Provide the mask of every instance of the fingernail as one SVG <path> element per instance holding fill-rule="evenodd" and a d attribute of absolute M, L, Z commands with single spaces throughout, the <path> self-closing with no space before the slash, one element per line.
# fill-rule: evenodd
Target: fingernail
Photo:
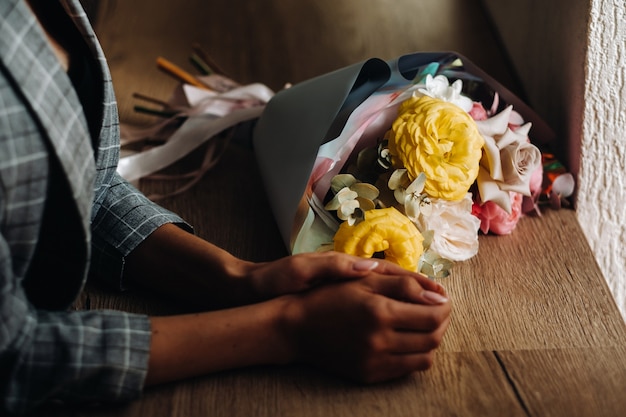
<path fill-rule="evenodd" d="M 438 293 L 431 291 L 425 290 L 422 294 L 423 297 L 428 301 L 434 304 L 442 304 L 448 301 L 448 298 Z"/>
<path fill-rule="evenodd" d="M 376 268 L 379 264 L 379 262 L 375 260 L 371 259 L 362 259 L 364 260 L 359 260 L 353 263 L 353 269 L 357 271 L 370 271 Z"/>
<path fill-rule="evenodd" d="M 439 289 L 441 290 L 440 293 L 443 292 L 445 294 L 447 293 L 446 289 L 441 284 L 437 283 Z"/>

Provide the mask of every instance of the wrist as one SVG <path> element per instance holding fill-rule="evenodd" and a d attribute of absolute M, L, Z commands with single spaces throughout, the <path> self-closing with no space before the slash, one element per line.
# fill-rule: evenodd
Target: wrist
<path fill-rule="evenodd" d="M 254 272 L 257 268 L 259 264 L 248 261 L 230 255 L 231 258 L 222 262 L 223 269 L 222 274 L 230 284 L 229 285 L 232 289 L 236 305 L 242 305 L 256 303 L 265 299 L 262 295 Z"/>
<path fill-rule="evenodd" d="M 148 385 L 226 370 L 251 366 L 288 364 L 295 360 L 288 326 L 284 325 L 285 310 L 289 304 L 284 299 L 275 299 L 265 302 L 240 307 L 187 315 L 151 317 L 152 333 L 147 381 Z"/>
<path fill-rule="evenodd" d="M 300 339 L 299 334 L 304 313 L 302 310 L 301 296 L 297 295 L 287 295 L 276 298 L 270 301 L 275 306 L 274 310 L 275 314 L 272 327 L 276 338 L 281 346 L 281 352 L 282 364 L 294 363 L 301 361 Z"/>

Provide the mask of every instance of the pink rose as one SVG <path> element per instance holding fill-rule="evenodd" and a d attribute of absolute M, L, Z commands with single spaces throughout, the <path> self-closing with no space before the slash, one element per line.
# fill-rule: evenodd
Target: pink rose
<path fill-rule="evenodd" d="M 522 214 L 522 207 L 523 195 L 516 192 L 508 192 L 511 199 L 511 214 L 508 213 L 496 203 L 489 201 L 483 204 L 475 201 L 471 212 L 481 221 L 480 230 L 486 234 L 489 232 L 500 235 L 510 234 L 516 226 Z"/>
<path fill-rule="evenodd" d="M 482 120 L 486 120 L 488 117 L 488 113 L 480 102 L 473 102 L 473 106 L 469 112 L 468 112 L 472 119 L 477 120 L 475 121 Z"/>

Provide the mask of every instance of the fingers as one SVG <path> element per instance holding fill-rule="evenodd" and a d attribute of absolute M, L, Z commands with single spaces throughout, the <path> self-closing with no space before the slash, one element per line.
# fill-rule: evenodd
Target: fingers
<path fill-rule="evenodd" d="M 434 351 L 424 352 L 399 355 L 389 355 L 383 358 L 377 367 L 364 375 L 361 382 L 369 383 L 373 383 L 391 380 L 406 376 L 416 371 L 424 371 L 428 369 L 432 366 L 434 358 Z"/>
<path fill-rule="evenodd" d="M 436 349 L 440 346 L 450 321 L 448 316 L 439 325 L 432 329 L 421 331 L 398 329 L 387 329 L 372 335 L 367 344 L 368 348 L 373 352 L 380 354 L 391 354 L 395 355 L 428 352 Z"/>
<path fill-rule="evenodd" d="M 424 289 L 438 293 L 445 296 L 447 291 L 438 283 L 427 276 L 418 272 L 409 271 L 394 263 L 382 260 L 379 260 L 376 267 L 372 268 L 373 271 L 384 275 L 390 275 L 409 276 L 416 280 Z"/>
<path fill-rule="evenodd" d="M 330 252 L 301 254 L 290 257 L 289 267 L 290 275 L 297 277 L 296 281 L 304 283 L 303 288 L 311 288 L 323 283 L 361 278 L 368 276 L 373 272 L 387 276 L 397 276 L 410 277 L 423 289 L 446 297 L 446 291 L 440 284 L 420 273 L 408 271 L 398 265 L 382 259 L 362 258 L 337 252 L 331 251 Z M 446 301 L 433 294 L 425 294 L 415 302 L 431 303 L 436 304 Z"/>
<path fill-rule="evenodd" d="M 388 307 L 389 313 L 389 323 L 394 329 L 401 330 L 421 332 L 428 332 L 436 330 L 445 324 L 451 313 L 451 303 L 446 303 L 434 306 L 396 302 L 390 302 Z"/>
<path fill-rule="evenodd" d="M 419 281 L 405 275 L 403 276 L 380 276 L 372 277 L 367 280 L 368 284 L 377 293 L 396 300 L 419 304 L 436 305 L 446 303 L 449 301 L 445 291 L 439 284 L 435 283 L 436 286 L 433 291 L 433 286 L 425 286 Z"/>
<path fill-rule="evenodd" d="M 326 252 L 322 253 L 309 253 L 296 255 L 291 257 L 293 273 L 302 274 L 307 282 L 315 284 L 326 281 L 336 281 L 359 278 L 368 274 L 378 266 L 379 261 L 374 259 L 366 259 L 340 253 L 336 252 Z"/>
<path fill-rule="evenodd" d="M 395 331 L 388 334 L 387 345 L 384 351 L 374 355 L 364 365 L 360 372 L 354 375 L 363 382 L 371 383 L 389 380 L 405 376 L 414 372 L 427 370 L 432 366 L 435 352 L 440 345 L 450 320 L 446 318 L 439 328 L 432 332 Z"/>
<path fill-rule="evenodd" d="M 436 349 L 440 344 L 445 329 L 445 325 L 441 330 L 431 334 L 408 332 L 400 332 L 395 334 L 397 340 L 387 351 L 374 353 L 351 373 L 352 378 L 367 383 L 372 383 L 384 381 L 406 376 L 416 371 L 423 371 L 429 369 L 433 364 Z"/>
<path fill-rule="evenodd" d="M 437 349 L 441 344 L 442 340 L 450 322 L 450 318 L 446 317 L 435 330 L 422 332 L 418 331 L 396 330 L 389 335 L 389 349 L 391 353 L 398 354 L 404 354 L 426 352 Z"/>
<path fill-rule="evenodd" d="M 330 283 L 368 278 L 374 275 L 407 279 L 413 281 L 414 290 L 404 292 L 400 291 L 389 291 L 390 296 L 401 300 L 426 304 L 438 304 L 446 301 L 446 292 L 441 285 L 421 274 L 408 271 L 397 265 L 381 259 L 367 259 L 332 251 L 321 253 L 308 253 L 285 257 L 273 262 L 253 264 L 248 273 L 251 286 L 252 299 L 266 299 L 281 295 L 306 291 Z"/>
<path fill-rule="evenodd" d="M 280 295 L 305 291 L 327 283 L 341 281 L 351 280 L 365 276 L 379 264 L 374 260 L 364 259 L 334 252 L 326 252 L 324 253 L 305 253 L 287 257 L 271 262 L 255 264 L 255 268 L 250 273 L 255 293 L 259 294 L 259 298 L 264 299 Z"/>
<path fill-rule="evenodd" d="M 415 280 L 423 289 L 437 293 L 445 297 L 446 293 L 445 289 L 438 283 L 425 275 L 418 272 L 409 271 L 396 264 L 382 259 L 362 258 L 357 257 L 336 252 L 328 252 L 324 254 L 330 257 L 322 262 L 315 262 L 314 268 L 318 268 L 316 276 L 321 276 L 336 275 L 338 273 L 345 277 L 355 278 L 364 276 L 371 272 L 375 272 L 383 275 L 394 276 L 409 276 Z M 439 297 L 435 303 L 443 302 Z"/>
<path fill-rule="evenodd" d="M 380 303 L 376 308 L 377 314 L 381 315 L 381 321 L 395 330 L 403 330 L 419 332 L 429 332 L 442 329 L 441 336 L 445 331 L 452 307 L 451 302 L 441 294 L 425 290 L 412 279 L 405 277 L 393 277 L 381 276 L 376 279 L 368 279 L 367 283 L 378 295 L 383 296 L 376 301 Z"/>

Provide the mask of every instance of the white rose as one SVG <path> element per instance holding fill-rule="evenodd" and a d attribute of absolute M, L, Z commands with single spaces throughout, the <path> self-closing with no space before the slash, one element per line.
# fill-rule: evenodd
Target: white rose
<path fill-rule="evenodd" d="M 469 192 L 462 200 L 456 201 L 451 201 L 439 199 L 432 199 L 432 213 L 428 216 L 420 216 L 416 225 L 421 232 L 431 230 L 435 233 L 430 248 L 442 257 L 454 261 L 462 261 L 472 258 L 478 251 L 478 231 L 481 221 L 472 214 L 472 198 Z"/>

